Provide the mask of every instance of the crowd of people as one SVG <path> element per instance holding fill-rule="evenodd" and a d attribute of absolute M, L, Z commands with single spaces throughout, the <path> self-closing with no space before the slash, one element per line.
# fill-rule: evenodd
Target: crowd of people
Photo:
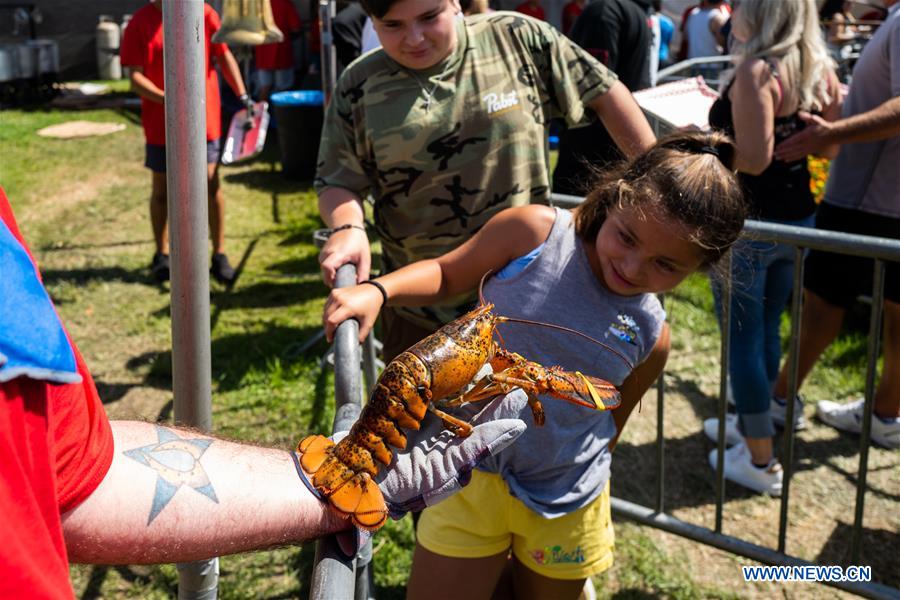
<path fill-rule="evenodd" d="M 657 139 L 631 92 L 653 85 L 654 65 L 665 64 L 675 27 L 657 0 L 570 1 L 560 14 L 562 32 L 550 25 L 539 0 L 527 0 L 514 11 L 491 11 L 485 2 L 448 0 L 365 0 L 345 6 L 334 22 L 342 73 L 327 107 L 314 187 L 329 236 L 318 257 L 323 281 L 331 288 L 341 265 L 355 264 L 358 285 L 331 291 L 322 317 L 327 338 L 349 317 L 358 320 L 362 338 L 380 318 L 385 363 L 476 305 L 480 284 L 500 315 L 552 323 L 590 335 L 593 342 L 557 330 L 536 336 L 524 328 L 504 332 L 505 344 L 531 359 L 602 378 L 619 388 L 621 403 L 611 410 L 590 412 L 574 404 L 547 401 L 544 427 L 525 426 L 519 413 L 539 400 L 518 390 L 490 404 L 466 440 L 439 433 L 439 420 L 409 436 L 418 453 L 400 453 L 380 486 L 395 515 L 420 509 L 408 597 L 578 598 L 590 595 L 592 577 L 611 567 L 614 538 L 610 510 L 610 463 L 631 411 L 663 370 L 670 352 L 670 327 L 658 296 L 697 271 L 710 273 L 717 310 L 730 306 L 729 386 L 736 412 L 726 418 L 725 478 L 756 492 L 779 496 L 784 481 L 773 438 L 777 427 L 806 427 L 803 399 L 789 397 L 779 331 L 797 258 L 791 246 L 739 239 L 745 218 L 900 240 L 900 1 L 884 0 L 886 14 L 858 59 L 848 91 L 843 91 L 827 46 L 853 29 L 849 6 L 831 14 L 825 38 L 816 1 L 702 0 L 681 16 L 683 57 L 731 53 L 733 64 L 708 115 L 709 131 L 678 131 Z M 160 424 L 108 420 L 85 362 L 58 316 L 7 199 L 0 191 L 0 457 L 0 523 L 15 542 L 0 549 L 0 595 L 71 596 L 67 563 L 148 563 L 182 561 L 291 543 L 341 531 L 349 554 L 357 540 L 349 525 L 307 487 L 291 452 L 224 441 L 210 435 Z M 133 16 L 122 44 L 122 59 L 141 102 L 147 168 L 151 171 L 152 278 L 169 279 L 161 2 L 152 0 Z M 798 387 L 838 334 L 846 311 L 872 287 L 872 260 L 817 251 L 806 255 Z M 208 194 L 214 278 L 229 285 L 236 277 L 224 251 L 224 204 L 219 183 L 220 100 L 216 64 L 236 97 L 252 101 L 228 46 L 210 41 L 220 25 L 216 12 L 205 4 Z M 884 282 L 884 357 L 874 401 L 871 437 L 881 447 L 900 449 L 900 264 L 888 263 Z M 258 97 L 293 86 L 291 39 L 302 27 L 290 1 L 273 0 L 272 8 L 286 41 L 256 51 Z M 822 399 L 815 409 L 820 420 L 840 430 L 860 433 L 864 400 L 843 404 Z M 810 191 L 809 156 L 833 157 L 825 198 L 818 206 Z M 553 120 L 564 125 L 556 171 L 551 174 L 548 138 Z M 572 212 L 547 206 L 553 191 L 586 197 Z M 709 418 L 702 428 L 715 443 L 720 423 Z M 373 265 L 370 242 L 381 243 L 381 265 Z M 787 403 L 794 403 L 794 422 L 786 423 Z M 377 41 L 366 51 L 366 27 Z M 730 251 L 730 271 L 718 263 Z M 197 493 L 174 494 L 183 485 Z"/>

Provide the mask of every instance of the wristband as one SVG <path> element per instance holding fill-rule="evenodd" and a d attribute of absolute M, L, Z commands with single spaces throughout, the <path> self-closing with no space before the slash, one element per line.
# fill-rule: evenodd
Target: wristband
<path fill-rule="evenodd" d="M 354 229 L 358 229 L 365 232 L 366 231 L 364 226 L 353 224 L 345 224 L 338 227 L 327 230 L 329 236 L 336 232 L 353 228 Z"/>
<path fill-rule="evenodd" d="M 388 295 L 385 289 L 382 284 L 374 280 L 365 280 L 358 283 L 363 284 L 368 284 L 373 286 L 377 288 L 380 292 L 383 298 L 383 302 L 382 306 L 386 306 L 388 299 Z"/>
<path fill-rule="evenodd" d="M 247 104 L 250 100 L 250 97 L 247 93 L 243 94 L 239 97 L 239 101 L 243 104 Z"/>

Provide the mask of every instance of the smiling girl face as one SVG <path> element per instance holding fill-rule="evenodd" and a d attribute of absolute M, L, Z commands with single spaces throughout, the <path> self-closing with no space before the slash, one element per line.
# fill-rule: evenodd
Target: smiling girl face
<path fill-rule="evenodd" d="M 689 228 L 673 219 L 667 219 L 659 208 L 639 209 L 632 206 L 617 206 L 610 209 L 593 245 L 588 244 L 588 257 L 595 274 L 608 290 L 620 295 L 629 296 L 644 293 L 658 293 L 670 290 L 702 265 L 703 256 L 697 245 L 691 241 Z"/>

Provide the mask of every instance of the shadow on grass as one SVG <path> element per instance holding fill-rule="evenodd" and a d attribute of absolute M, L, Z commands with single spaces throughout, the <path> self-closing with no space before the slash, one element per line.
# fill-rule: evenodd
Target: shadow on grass
<path fill-rule="evenodd" d="M 859 562 L 851 563 L 850 548 L 850 542 L 852 535 L 852 523 L 837 522 L 830 536 L 820 552 L 815 558 L 815 562 L 824 565 L 846 565 L 853 564 L 868 565 L 872 567 L 872 580 L 896 588 L 900 588 L 900 572 L 897 568 L 897 552 L 885 550 L 900 547 L 900 532 L 862 527 Z"/>
<path fill-rule="evenodd" d="M 296 275 L 313 274 L 318 276 L 320 271 L 317 253 L 311 253 L 302 258 L 298 258 L 272 263 L 266 267 L 266 271 L 270 273 L 277 273 L 285 275 Z M 323 284 L 321 289 L 323 293 L 327 292 L 327 288 Z"/>
<path fill-rule="evenodd" d="M 141 386 L 137 384 L 110 383 L 95 379 L 94 382 L 98 392 L 99 396 L 104 404 L 114 403 L 122 398 L 133 388 Z"/>
<path fill-rule="evenodd" d="M 169 597 L 175 597 L 177 593 L 177 581 L 163 576 L 159 570 L 151 566 L 146 567 L 112 566 L 97 565 L 92 568 L 86 587 L 79 600 L 95 600 L 104 597 L 102 593 L 102 585 L 111 571 L 117 572 L 120 577 L 129 583 L 157 589 Z"/>
<path fill-rule="evenodd" d="M 128 269 L 112 266 L 114 267 L 83 268 L 79 269 L 52 269 L 42 270 L 43 281 L 46 287 L 52 287 L 56 285 L 68 283 L 82 285 L 97 281 L 130 283 L 135 284 L 152 284 L 148 269 Z"/>
<path fill-rule="evenodd" d="M 214 339 L 211 345 L 212 377 L 219 391 L 231 391 L 239 388 L 246 375 L 251 372 L 267 372 L 270 364 L 276 359 L 286 362 L 292 362 L 289 352 L 297 342 L 312 336 L 321 328 L 317 325 L 303 328 L 273 326 L 259 332 L 235 334 Z M 150 352 L 133 357 L 125 364 L 130 371 L 140 369 L 149 363 L 153 364 L 141 385 L 158 389 L 171 390 L 172 368 L 172 356 L 170 351 Z"/>
<path fill-rule="evenodd" d="M 652 593 L 644 590 L 631 588 L 633 589 L 620 589 L 609 597 L 613 600 L 656 600 L 662 598 L 667 598 L 668 594 L 658 593 Z"/>

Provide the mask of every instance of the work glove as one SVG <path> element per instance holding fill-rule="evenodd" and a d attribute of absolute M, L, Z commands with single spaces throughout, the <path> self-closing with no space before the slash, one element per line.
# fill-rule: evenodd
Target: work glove
<path fill-rule="evenodd" d="M 255 116 L 255 104 L 253 100 L 247 93 L 241 95 L 239 99 L 242 104 L 243 104 L 247 111 L 247 118 L 250 119 Z"/>
<path fill-rule="evenodd" d="M 449 497 L 469 483 L 473 469 L 485 458 L 495 455 L 511 444 L 525 431 L 526 424 L 517 416 L 526 402 L 524 394 L 518 390 L 505 397 L 500 396 L 490 401 L 462 407 L 452 414 L 473 423 L 471 436 L 461 438 L 444 429 L 440 420 L 432 415 L 427 416 L 420 431 L 408 430 L 407 450 L 397 452 L 391 465 L 383 469 L 375 479 L 384 495 L 390 517 L 397 520 L 410 511 L 419 511 Z M 356 529 L 338 534 L 337 539 L 342 552 L 350 559 L 372 534 L 363 530 Z M 298 468 L 298 473 L 306 486 L 313 494 L 327 502 L 314 488 L 302 469 Z M 337 444 L 349 433 L 343 431 L 334 434 L 331 439 Z"/>

